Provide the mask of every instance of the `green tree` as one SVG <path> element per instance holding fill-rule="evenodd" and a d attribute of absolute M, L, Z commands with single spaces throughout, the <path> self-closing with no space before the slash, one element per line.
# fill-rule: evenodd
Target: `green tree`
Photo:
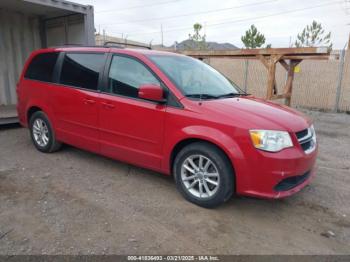
<path fill-rule="evenodd" d="M 258 31 L 254 24 L 252 25 L 251 25 L 250 29 L 245 32 L 245 36 L 244 34 L 241 38 L 241 40 L 246 48 L 258 48 L 262 47 L 265 43 L 266 40 L 264 35 Z M 267 48 L 271 48 L 271 44 L 269 44 L 265 47 Z"/>
<path fill-rule="evenodd" d="M 204 50 L 208 48 L 206 41 L 206 36 L 205 34 L 201 35 L 202 25 L 198 23 L 193 24 L 194 34 L 189 34 L 189 38 L 190 42 L 189 45 L 186 46 L 186 49 L 195 49 Z"/>
<path fill-rule="evenodd" d="M 297 47 L 311 47 L 324 46 L 330 48 L 328 49 L 332 49 L 331 36 L 331 32 L 327 33 L 325 33 L 325 31 L 322 26 L 321 23 L 318 23 L 314 20 L 311 24 L 306 26 L 301 33 L 297 35 L 297 40 L 296 40 L 294 45 Z"/>

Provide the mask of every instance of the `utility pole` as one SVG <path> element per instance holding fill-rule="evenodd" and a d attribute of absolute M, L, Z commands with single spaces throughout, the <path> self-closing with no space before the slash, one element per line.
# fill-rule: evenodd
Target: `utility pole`
<path fill-rule="evenodd" d="M 161 44 L 162 48 L 164 46 L 163 43 L 164 45 L 163 40 L 163 27 L 161 23 Z"/>
<path fill-rule="evenodd" d="M 350 50 L 350 33 L 349 36 L 347 49 Z"/>
<path fill-rule="evenodd" d="M 106 41 L 106 33 L 104 28 L 103 30 L 103 45 L 105 45 Z"/>

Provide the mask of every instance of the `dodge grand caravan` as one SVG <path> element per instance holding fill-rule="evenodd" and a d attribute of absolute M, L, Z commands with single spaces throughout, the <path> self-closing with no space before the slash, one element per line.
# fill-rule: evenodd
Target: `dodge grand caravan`
<path fill-rule="evenodd" d="M 32 141 L 37 149 L 46 153 L 55 152 L 64 143 L 169 175 L 173 175 L 178 189 L 187 200 L 204 207 L 214 207 L 226 201 L 234 194 L 266 198 L 282 198 L 297 192 L 307 185 L 315 172 L 314 166 L 317 153 L 316 133 L 310 120 L 292 108 L 276 104 L 245 94 L 234 84 L 210 66 L 196 59 L 178 54 L 150 50 L 97 47 L 63 47 L 35 51 L 27 61 L 17 87 L 18 99 L 18 113 L 21 124 L 29 128 Z"/>

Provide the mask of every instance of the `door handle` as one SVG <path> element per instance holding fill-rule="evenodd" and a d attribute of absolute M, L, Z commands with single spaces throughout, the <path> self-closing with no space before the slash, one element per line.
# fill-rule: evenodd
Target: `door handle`
<path fill-rule="evenodd" d="M 102 101 L 102 105 L 106 108 L 110 109 L 114 109 L 115 107 L 115 105 L 109 103 L 103 102 Z"/>
<path fill-rule="evenodd" d="M 91 104 L 91 105 L 96 103 L 96 101 L 91 99 L 84 99 L 84 104 Z"/>

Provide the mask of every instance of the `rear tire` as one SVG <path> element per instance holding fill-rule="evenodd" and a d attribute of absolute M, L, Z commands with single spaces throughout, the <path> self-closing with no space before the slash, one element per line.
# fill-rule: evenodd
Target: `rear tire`
<path fill-rule="evenodd" d="M 205 208 L 213 208 L 227 201 L 232 195 L 234 191 L 234 172 L 230 163 L 227 157 L 222 151 L 212 144 L 204 142 L 195 142 L 182 149 L 176 156 L 173 167 L 173 171 L 177 187 L 180 192 L 188 201 Z"/>
<path fill-rule="evenodd" d="M 36 111 L 30 118 L 29 125 L 31 137 L 33 143 L 36 148 L 40 151 L 46 153 L 51 153 L 56 151 L 60 149 L 62 145 L 59 141 L 57 141 L 51 124 L 46 114 L 41 111 Z"/>

